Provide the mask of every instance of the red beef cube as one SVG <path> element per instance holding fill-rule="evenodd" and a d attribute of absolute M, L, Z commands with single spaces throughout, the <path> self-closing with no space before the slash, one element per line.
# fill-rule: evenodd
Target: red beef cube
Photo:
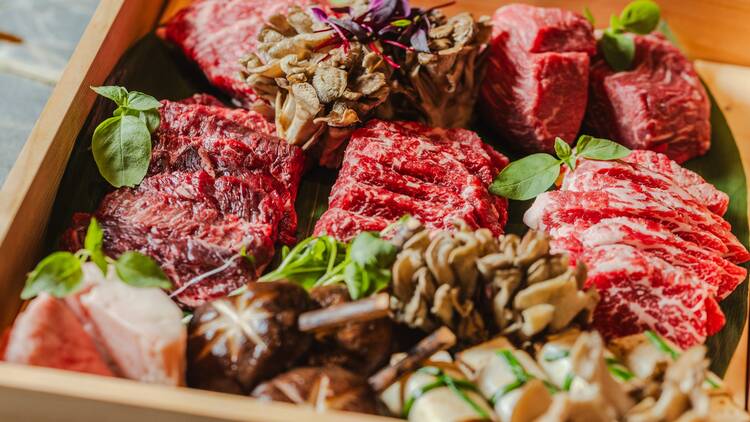
<path fill-rule="evenodd" d="M 580 15 L 559 9 L 515 4 L 499 8 L 493 16 L 494 31 L 490 49 L 486 78 L 481 91 L 480 111 L 486 123 L 498 133 L 510 147 L 527 152 L 553 152 L 554 140 L 559 136 L 571 143 L 579 131 L 586 110 L 590 57 L 597 51 L 592 26 Z"/>

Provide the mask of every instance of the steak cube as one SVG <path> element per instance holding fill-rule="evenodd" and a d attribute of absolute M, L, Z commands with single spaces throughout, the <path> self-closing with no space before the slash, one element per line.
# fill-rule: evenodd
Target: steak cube
<path fill-rule="evenodd" d="M 493 17 L 494 31 L 490 49 L 486 78 L 482 88 L 480 109 L 486 123 L 502 136 L 509 146 L 528 152 L 553 152 L 554 140 L 558 136 L 572 143 L 579 130 L 586 109 L 590 58 L 597 51 L 592 26 L 582 17 L 574 13 L 554 8 L 542 8 L 525 5 L 515 4 L 502 7 L 496 11 Z"/>
<path fill-rule="evenodd" d="M 354 133 L 345 154 L 343 166 L 329 198 L 329 210 L 322 215 L 315 228 L 316 235 L 326 233 L 340 239 L 348 239 L 363 231 L 377 231 L 406 214 L 413 215 L 429 227 L 438 228 L 452 227 L 456 219 L 462 219 L 473 227 L 486 227 L 496 234 L 500 234 L 507 219 L 507 201 L 490 194 L 487 188 L 497 174 L 509 162 L 506 158 L 483 143 L 475 133 L 461 129 L 433 129 L 416 123 L 388 122 L 374 120 Z"/>
<path fill-rule="evenodd" d="M 679 50 L 660 34 L 635 36 L 636 52 L 633 71 L 614 72 L 601 57 L 593 63 L 591 71 L 590 99 L 585 121 L 585 125 L 592 134 L 614 140 L 633 149 L 644 149 L 662 152 L 678 163 L 706 153 L 710 146 L 710 102 L 699 78 L 692 65 Z"/>

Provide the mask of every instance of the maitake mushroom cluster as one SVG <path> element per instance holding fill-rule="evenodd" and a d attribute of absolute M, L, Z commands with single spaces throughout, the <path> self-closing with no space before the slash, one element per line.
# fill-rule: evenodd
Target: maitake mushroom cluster
<path fill-rule="evenodd" d="M 458 224 L 456 231 L 428 231 L 415 220 L 409 219 L 396 230 L 393 241 L 402 248 L 393 267 L 392 307 L 397 320 L 412 327 L 430 331 L 441 325 L 449 326 L 465 343 L 474 343 L 486 339 L 491 328 L 485 325 L 479 304 L 486 302 L 481 296 L 489 294 L 489 310 L 502 333 L 528 339 L 538 334 L 556 332 L 566 328 L 577 318 L 587 322 L 598 301 L 595 289 L 583 290 L 585 271 L 582 267 L 570 268 L 566 256 L 550 254 L 548 239 L 540 233 L 530 232 L 521 239 L 513 234 L 495 238 L 488 229 L 471 230 L 463 223 Z"/>
<path fill-rule="evenodd" d="M 348 18 L 367 15 L 370 1 L 357 0 L 352 3 L 348 14 L 341 12 L 331 19 L 319 16 L 310 9 L 291 7 L 287 15 L 273 15 L 259 34 L 259 46 L 242 61 L 242 76 L 261 99 L 255 106 L 256 110 L 275 120 L 278 136 L 294 144 L 310 150 L 314 145 L 322 166 L 335 167 L 339 165 L 346 142 L 356 125 L 376 115 L 383 118 L 405 120 L 418 120 L 435 127 L 466 127 L 469 123 L 484 70 L 486 45 L 491 35 L 491 26 L 487 17 L 476 20 L 469 13 L 462 13 L 447 19 L 438 9 L 425 11 L 420 22 L 428 21 L 425 39 L 418 48 L 390 40 L 380 40 L 378 35 L 368 35 L 364 42 L 351 33 L 342 32 L 344 21 Z M 326 14 L 320 8 L 318 14 Z"/>
<path fill-rule="evenodd" d="M 470 13 L 463 13 L 447 18 L 437 9 L 430 12 L 430 21 L 433 25 L 428 32 L 429 53 L 414 50 L 392 51 L 396 55 L 403 58 L 399 63 L 401 67 L 395 70 L 391 82 L 391 94 L 386 106 L 381 108 L 381 116 L 385 118 L 395 118 L 421 121 L 430 126 L 447 128 L 465 127 L 469 125 L 485 68 L 486 46 L 491 37 L 492 27 L 489 18 L 484 16 L 476 20 Z"/>
<path fill-rule="evenodd" d="M 308 149 L 322 139 L 324 157 L 320 160 L 322 164 L 337 162 L 343 145 L 355 124 L 366 120 L 373 109 L 384 102 L 388 96 L 389 88 L 387 83 L 391 70 L 381 57 L 357 42 L 348 43 L 348 48 L 332 46 L 332 33 L 327 26 L 314 18 L 309 11 L 294 6 L 287 15 L 273 15 L 259 34 L 260 43 L 256 51 L 243 60 L 244 77 L 266 104 L 258 104 L 258 110 L 275 118 L 278 136 L 293 144 Z"/>
<path fill-rule="evenodd" d="M 586 271 L 585 266 L 570 267 L 567 254 L 551 254 L 549 240 L 542 232 L 528 231 L 523 238 L 511 234 L 500 237 L 493 252 L 480 258 L 476 264 L 486 284 L 485 292 L 490 300 L 490 305 L 495 323 L 503 335 L 517 334 L 523 339 L 528 339 L 542 332 L 555 333 L 567 327 L 577 319 L 584 325 L 588 324 L 599 299 L 597 291 L 593 288 L 585 289 Z"/>

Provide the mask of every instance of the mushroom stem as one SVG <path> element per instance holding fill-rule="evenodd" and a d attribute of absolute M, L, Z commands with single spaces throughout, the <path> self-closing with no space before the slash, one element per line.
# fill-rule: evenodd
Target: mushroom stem
<path fill-rule="evenodd" d="M 437 352 L 452 347 L 456 342 L 456 337 L 451 330 L 443 326 L 425 338 L 412 348 L 403 359 L 382 369 L 368 379 L 368 383 L 375 392 L 380 393 L 404 375 L 413 371 L 418 368 L 422 361 L 428 358 Z"/>
<path fill-rule="evenodd" d="M 332 306 L 322 309 L 306 312 L 301 314 L 298 319 L 298 329 L 303 332 L 321 331 L 352 322 L 362 322 L 382 318 L 388 316 L 390 297 L 388 293 L 381 293 L 364 299 Z"/>

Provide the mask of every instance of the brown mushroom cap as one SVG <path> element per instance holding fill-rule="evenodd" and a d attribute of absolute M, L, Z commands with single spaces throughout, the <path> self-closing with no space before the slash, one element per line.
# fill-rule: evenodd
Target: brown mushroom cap
<path fill-rule="evenodd" d="M 294 369 L 280 375 L 258 386 L 251 395 L 256 398 L 312 406 L 316 411 L 337 410 L 376 414 L 377 410 L 374 393 L 372 393 L 363 377 L 336 366 L 326 367 L 303 367 Z"/>
<path fill-rule="evenodd" d="M 248 393 L 260 382 L 290 367 L 306 353 L 311 343 L 311 336 L 297 331 L 297 318 L 300 313 L 312 308 L 313 304 L 307 292 L 299 285 L 283 282 L 258 283 L 249 284 L 246 291 L 239 295 L 216 300 L 203 305 L 197 309 L 189 325 L 187 382 L 192 387 L 232 393 Z"/>

